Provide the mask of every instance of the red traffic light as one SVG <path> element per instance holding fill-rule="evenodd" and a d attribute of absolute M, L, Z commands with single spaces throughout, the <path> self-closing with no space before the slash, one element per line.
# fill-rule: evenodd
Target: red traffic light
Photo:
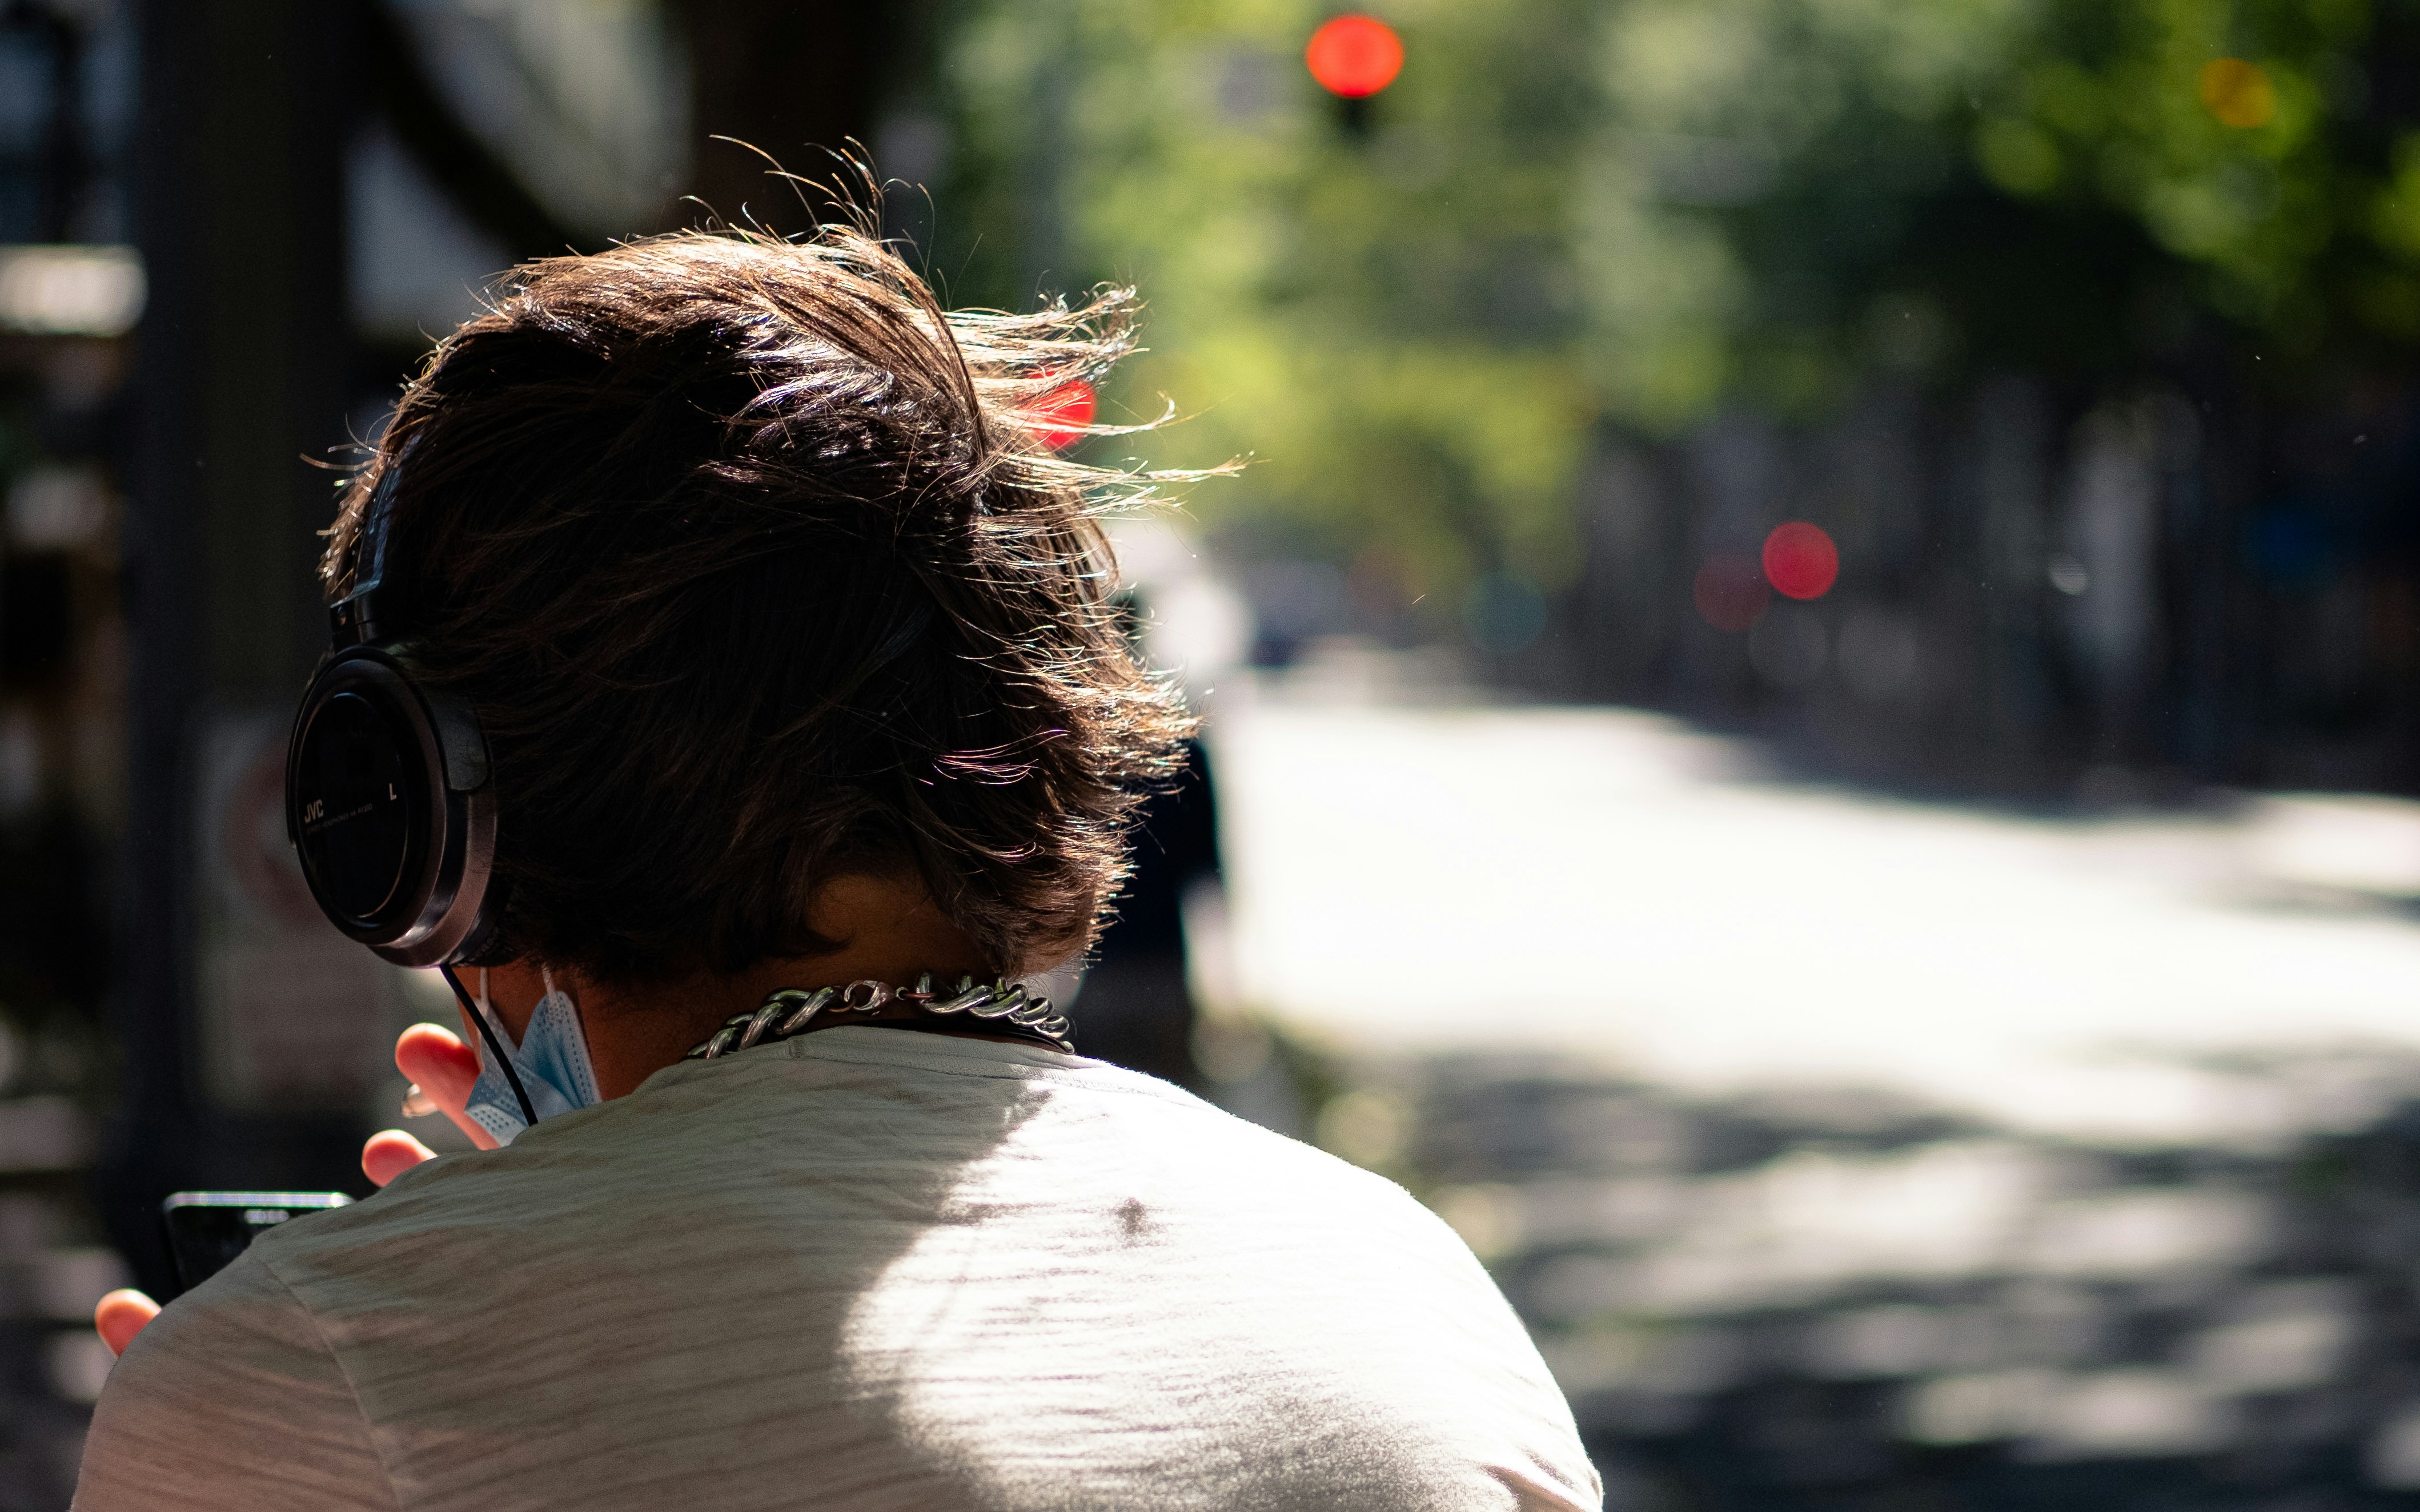
<path fill-rule="evenodd" d="M 1401 71 L 1404 54 L 1399 36 L 1385 23 L 1370 16 L 1350 13 L 1328 20 L 1312 34 L 1305 52 L 1306 65 L 1318 85 L 1345 100 L 1371 97 L 1388 87 Z"/>
<path fill-rule="evenodd" d="M 1838 554 L 1834 542 L 1820 527 L 1800 520 L 1778 525 L 1767 537 L 1761 555 L 1764 575 L 1775 590 L 1793 599 L 1808 600 L 1822 596 L 1835 584 L 1838 572 Z"/>

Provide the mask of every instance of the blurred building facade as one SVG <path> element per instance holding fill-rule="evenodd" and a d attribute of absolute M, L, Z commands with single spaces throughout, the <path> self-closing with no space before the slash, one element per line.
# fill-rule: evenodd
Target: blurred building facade
<path fill-rule="evenodd" d="M 108 1367 L 76 1316 L 126 1274 L 87 1189 L 113 1060 L 104 1019 L 116 976 L 117 847 L 126 830 L 128 625 L 120 557 L 126 482 L 133 462 L 132 391 L 146 271 L 130 246 L 135 127 L 134 29 L 125 14 L 19 4 L 0 7 L 0 1507 L 56 1508 L 72 1482 L 84 1415 Z"/>
<path fill-rule="evenodd" d="M 1508 679 L 1551 696 L 1647 703 L 1775 735 L 1811 764 L 1855 778 L 2118 802 L 2173 798 L 2195 784 L 2411 792 L 2420 780 L 2414 597 L 2420 568 L 2407 501 L 2420 479 L 2409 391 L 2383 379 L 2328 404 L 2267 401 L 2232 384 L 2160 383 L 2110 397 L 2005 374 L 1948 398 L 1882 391 L 1828 425 L 1796 428 L 1730 414 L 1673 443 L 1610 442 L 1591 460 L 1581 487 L 1587 566 L 1531 642 L 1500 659 Z M 1841 578 L 1819 601 L 1755 593 L 1738 624 L 1714 625 L 1692 599 L 1698 573 L 1718 556 L 1753 563 L 1768 532 L 1788 519 L 1815 522 L 1840 544 Z"/>

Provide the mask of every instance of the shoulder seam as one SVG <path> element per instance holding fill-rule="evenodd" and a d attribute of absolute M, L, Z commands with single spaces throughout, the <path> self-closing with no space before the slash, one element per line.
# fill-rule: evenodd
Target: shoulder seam
<path fill-rule="evenodd" d="M 256 1255 L 262 1270 L 284 1290 L 309 1323 L 316 1337 L 343 1380 L 362 1425 L 365 1443 L 380 1472 L 390 1505 L 402 1512 L 402 1504 L 377 1434 L 363 1407 L 358 1386 L 339 1351 L 335 1348 L 315 1312 L 277 1270 L 267 1255 Z"/>

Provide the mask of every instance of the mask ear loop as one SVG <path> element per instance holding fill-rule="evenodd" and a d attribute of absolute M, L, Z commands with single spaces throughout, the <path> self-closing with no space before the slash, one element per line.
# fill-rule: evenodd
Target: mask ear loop
<path fill-rule="evenodd" d="M 469 995 L 451 964 L 441 964 L 438 969 L 474 1024 L 515 1095 L 527 1125 L 534 1126 L 537 1119 L 534 1107 L 509 1056 L 501 1044 L 499 1037 L 487 1015 Z"/>
<path fill-rule="evenodd" d="M 551 975 L 551 969 L 541 966 L 541 974 L 547 998 L 561 997 L 566 1007 L 571 1011 L 574 1023 L 584 1039 L 584 1022 L 581 1017 L 577 1000 L 567 992 L 560 988 Z"/>

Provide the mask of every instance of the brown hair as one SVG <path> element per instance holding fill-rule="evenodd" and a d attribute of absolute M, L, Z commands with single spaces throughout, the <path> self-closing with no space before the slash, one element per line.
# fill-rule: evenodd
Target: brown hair
<path fill-rule="evenodd" d="M 409 449 L 393 503 L 387 579 L 402 592 L 426 672 L 470 702 L 489 737 L 500 810 L 495 867 L 506 897 L 494 959 L 527 957 L 612 980 L 746 966 L 832 948 L 805 926 L 816 887 L 845 872 L 915 875 L 1001 969 L 1029 969 L 1085 946 L 1125 868 L 1123 828 L 1144 790 L 1170 772 L 1187 722 L 1170 685 L 1137 667 L 1121 630 L 1101 511 L 1148 494 L 1156 476 L 1089 469 L 1052 455 L 1032 418 L 1063 383 L 1094 379 L 1132 346 L 1130 289 L 1032 315 L 946 311 L 901 259 L 859 231 L 831 227 L 803 244 L 747 233 L 683 233 L 521 267 L 426 363 L 346 499 L 322 566 L 332 591 L 349 584 L 365 499 Z"/>

